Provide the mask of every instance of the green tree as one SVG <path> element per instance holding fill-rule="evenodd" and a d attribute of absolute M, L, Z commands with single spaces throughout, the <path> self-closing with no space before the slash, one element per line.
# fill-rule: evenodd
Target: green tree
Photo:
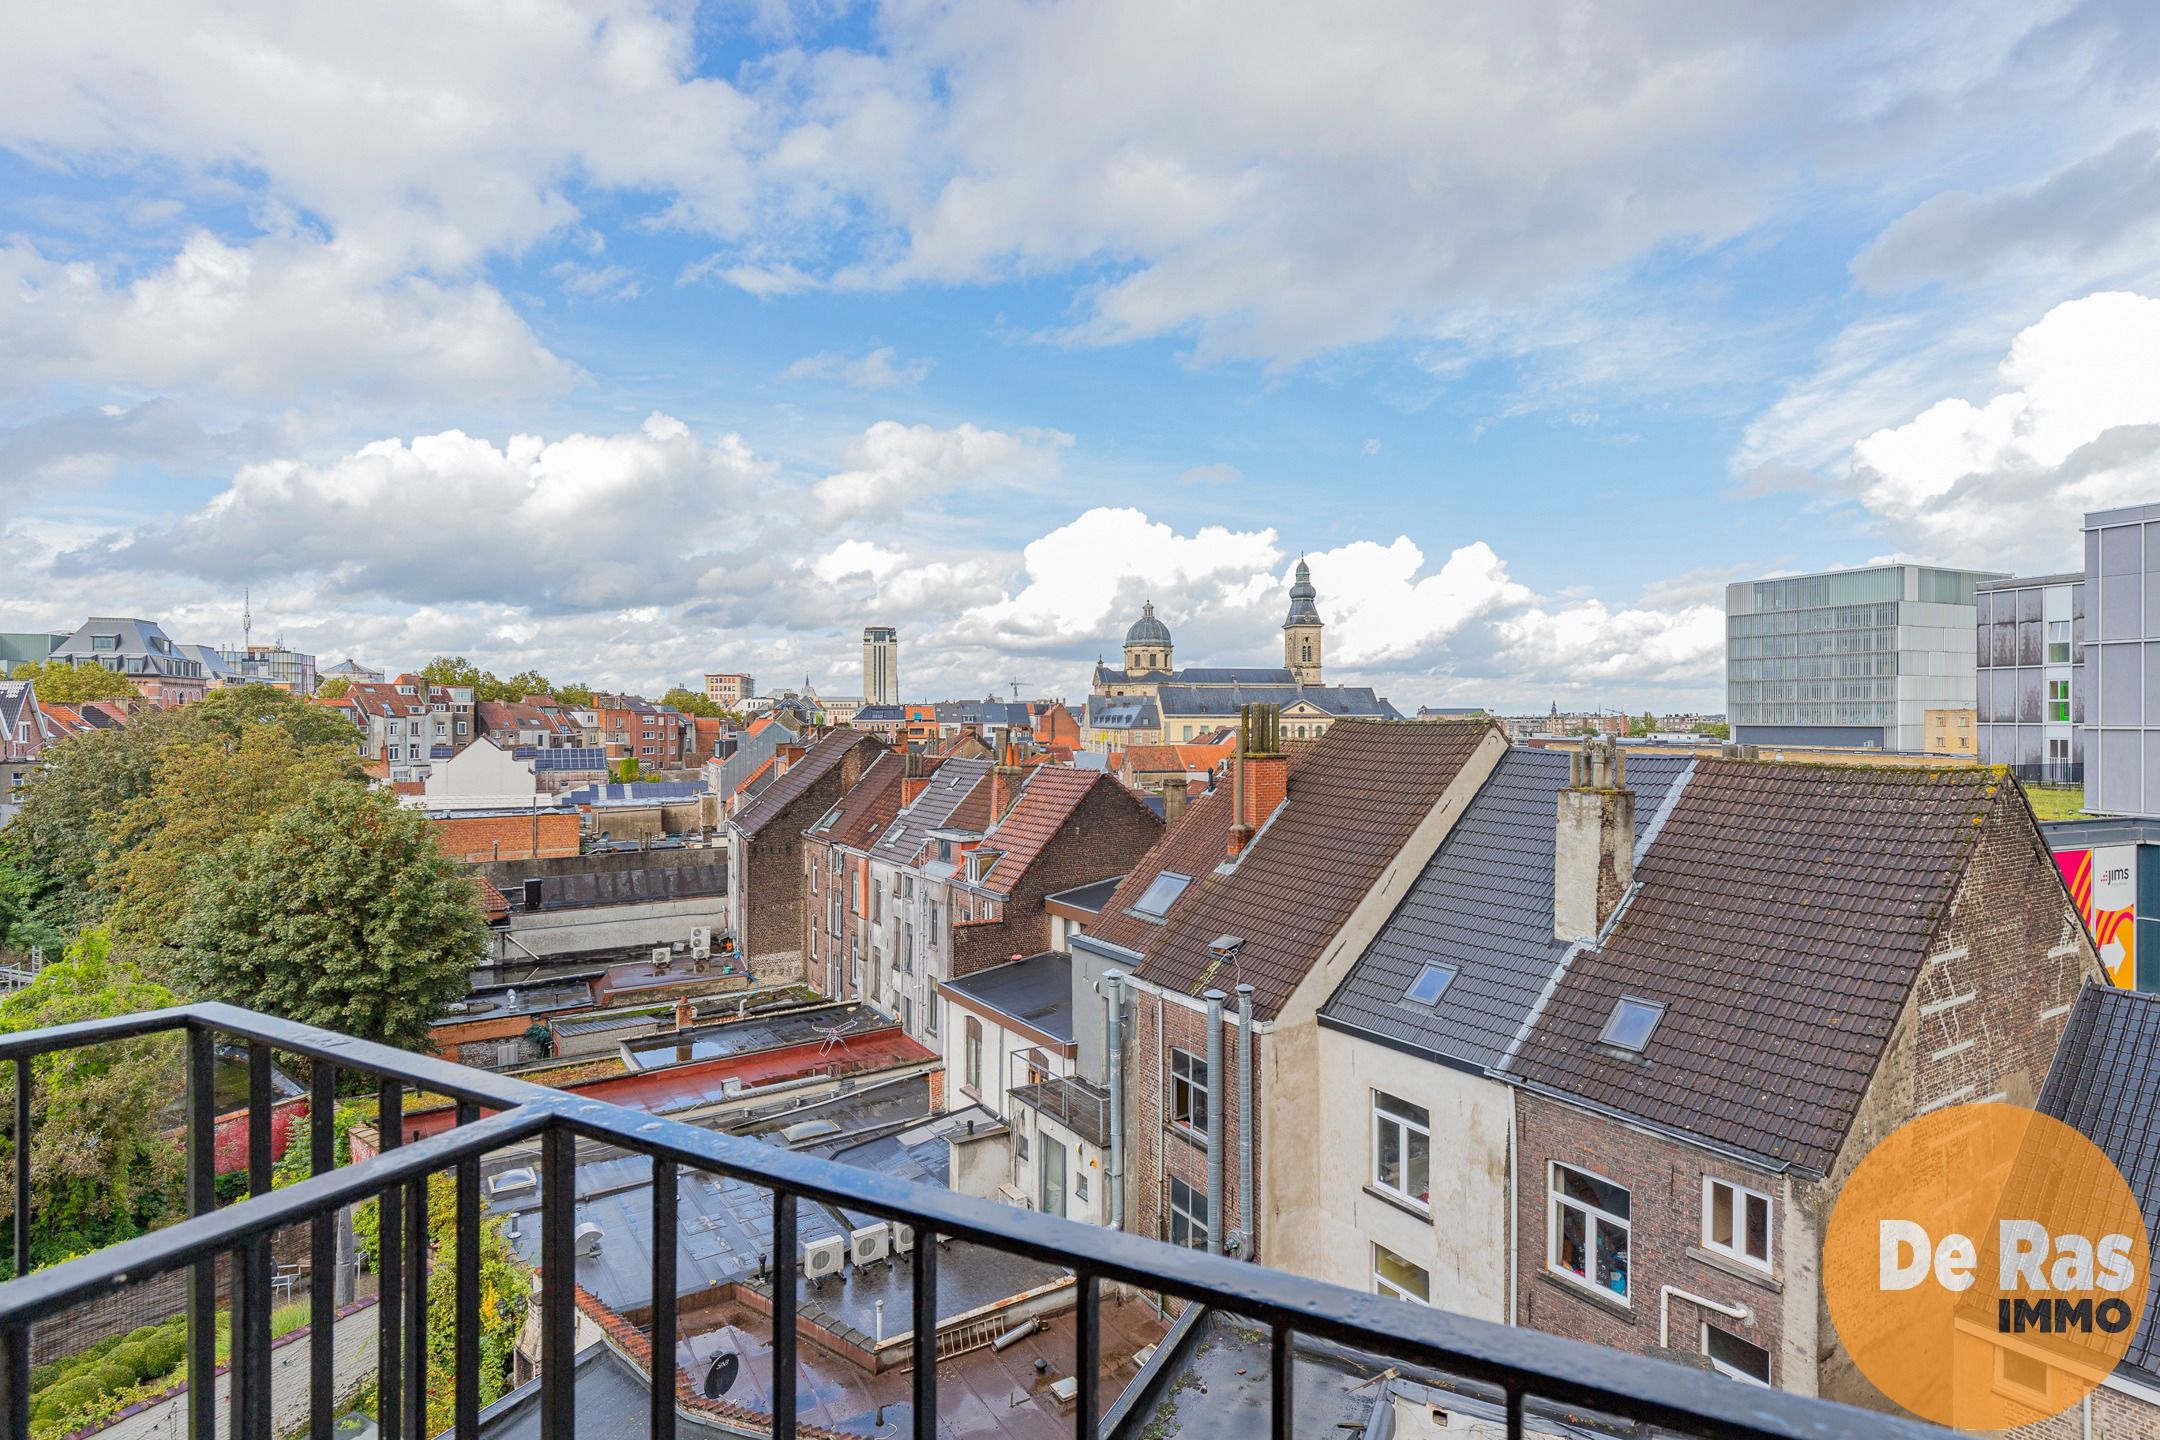
<path fill-rule="evenodd" d="M 439 850 L 427 820 L 384 794 L 341 785 L 317 790 L 278 813 L 264 829 L 229 840 L 197 874 L 189 893 L 176 973 L 194 992 L 406 1048 L 427 1049 L 430 1023 L 466 991 L 468 970 L 484 951 L 486 927 L 474 884 Z"/>
<path fill-rule="evenodd" d="M 1720 741 L 1729 740 L 1731 733 L 1729 724 L 1722 722 L 1701 722 L 1695 728 L 1695 733 Z"/>
<path fill-rule="evenodd" d="M 589 687 L 581 685 L 568 685 L 557 688 L 553 693 L 556 699 L 566 706 L 577 708 L 589 707 L 593 702 L 593 692 Z"/>
<path fill-rule="evenodd" d="M 673 707 L 687 714 L 707 718 L 719 718 L 725 713 L 719 705 L 701 693 L 678 686 L 668 690 L 659 703 Z"/>
<path fill-rule="evenodd" d="M 351 681 L 347 676 L 339 675 L 322 681 L 314 692 L 317 698 L 331 700 L 342 699 L 351 688 Z"/>
<path fill-rule="evenodd" d="M 42 949 L 53 955 L 59 954 L 64 937 L 58 928 L 42 917 L 40 902 L 43 889 L 35 872 L 18 860 L 0 843 L 0 949 L 26 954 L 34 949 Z"/>
<path fill-rule="evenodd" d="M 426 664 L 418 674 L 433 684 L 473 686 L 477 689 L 484 681 L 489 681 L 493 678 L 464 656 L 437 656 Z"/>
<path fill-rule="evenodd" d="M 33 1064 L 31 1171 L 34 1262 L 42 1265 L 119 1242 L 175 1216 L 183 1206 L 184 1153 L 164 1133 L 168 1110 L 181 1079 L 181 1052 L 169 1036 L 119 1041 L 41 1056 Z M 109 934 L 94 928 L 79 937 L 27 987 L 0 1000 L 0 1035 L 163 1007 L 178 1003 L 172 992 L 117 956 Z M 0 1119 L 10 1159 L 15 1142 L 11 1106 Z M 0 1220 L 0 1233 L 7 1233 L 12 1221 Z"/>
<path fill-rule="evenodd" d="M 39 699 L 54 704 L 75 705 L 94 700 L 133 700 L 140 693 L 124 675 L 97 665 L 72 666 L 59 660 L 19 663 L 11 674 L 10 679 L 32 681 Z"/>
<path fill-rule="evenodd" d="M 520 701 L 533 696 L 548 696 L 554 693 L 553 686 L 545 676 L 529 668 L 493 685 L 502 693 L 485 698 Z"/>
<path fill-rule="evenodd" d="M 227 842 L 266 826 L 277 813 L 322 788 L 363 785 L 359 759 L 350 747 L 296 744 L 280 727 L 252 726 L 229 744 L 212 740 L 171 742 L 160 749 L 150 791 L 126 802 L 116 830 L 125 842 L 98 870 L 97 886 L 110 907 L 109 922 L 116 939 L 132 952 L 146 955 L 177 942 L 194 880 Z"/>
<path fill-rule="evenodd" d="M 1652 712 L 1646 711 L 1629 722 L 1628 735 L 1637 737 L 1650 735 L 1658 729 L 1658 719 Z"/>

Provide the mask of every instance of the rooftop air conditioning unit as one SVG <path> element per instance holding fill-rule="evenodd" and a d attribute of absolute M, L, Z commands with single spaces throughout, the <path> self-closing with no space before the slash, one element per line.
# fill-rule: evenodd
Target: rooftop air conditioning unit
<path fill-rule="evenodd" d="M 689 947 L 691 956 L 695 959 L 702 960 L 709 958 L 711 953 L 711 931 L 709 927 L 693 927 L 690 933 Z"/>
<path fill-rule="evenodd" d="M 801 1265 L 803 1276 L 814 1284 L 822 1282 L 826 1277 L 840 1273 L 848 1251 L 847 1241 L 838 1235 L 804 1243 L 802 1250 Z"/>
<path fill-rule="evenodd" d="M 664 946 L 651 948 L 650 955 L 651 964 L 655 972 L 662 972 L 672 967 L 672 951 L 670 947 Z"/>
<path fill-rule="evenodd" d="M 853 1265 L 858 1269 L 886 1260 L 890 1253 L 891 1230 L 888 1224 L 879 1223 L 855 1229 L 850 1234 L 850 1254 Z"/>
<path fill-rule="evenodd" d="M 596 1256 L 599 1252 L 604 1233 L 601 1226 L 588 1220 L 578 1225 L 573 1235 L 573 1250 L 575 1255 L 581 1258 Z"/>
<path fill-rule="evenodd" d="M 487 1187 L 490 1195 L 498 1197 L 537 1190 L 537 1175 L 533 1169 L 526 1167 L 518 1167 L 501 1171 L 489 1179 Z"/>
<path fill-rule="evenodd" d="M 1033 1209 L 1032 1204 L 1025 1191 L 1012 1184 L 1004 1184 L 999 1187 L 997 1197 L 1002 1202 L 1019 1209 Z"/>
<path fill-rule="evenodd" d="M 900 1222 L 892 1222 L 892 1249 L 896 1254 L 905 1255 L 910 1254 L 915 1247 L 915 1226 Z"/>

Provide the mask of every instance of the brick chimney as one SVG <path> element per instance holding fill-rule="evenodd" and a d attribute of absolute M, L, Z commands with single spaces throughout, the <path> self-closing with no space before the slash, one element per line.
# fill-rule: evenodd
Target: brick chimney
<path fill-rule="evenodd" d="M 1565 942 L 1597 936 L 1619 903 L 1632 878 L 1636 796 L 1626 783 L 1624 754 L 1611 737 L 1591 737 L 1570 758 L 1570 781 L 1558 795 L 1555 846 L 1554 934 Z"/>
<path fill-rule="evenodd" d="M 1241 708 L 1237 750 L 1232 760 L 1233 803 L 1235 815 L 1226 846 L 1228 856 L 1234 859 L 1287 795 L 1288 757 L 1280 751 L 1279 706 L 1256 704 Z"/>
<path fill-rule="evenodd" d="M 1181 778 L 1163 784 L 1159 790 L 1163 803 L 1163 819 L 1166 827 L 1176 824 L 1185 811 L 1188 798 L 1187 782 Z"/>

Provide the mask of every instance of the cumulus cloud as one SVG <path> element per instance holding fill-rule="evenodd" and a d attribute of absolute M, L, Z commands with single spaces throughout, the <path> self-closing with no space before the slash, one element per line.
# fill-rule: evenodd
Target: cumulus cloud
<path fill-rule="evenodd" d="M 922 384 L 936 364 L 927 357 L 901 359 L 892 346 L 883 346 L 854 357 L 835 352 L 821 352 L 795 360 L 781 372 L 781 378 L 787 380 L 815 379 L 836 381 L 856 389 L 872 392 L 900 387 L 912 388 Z"/>
<path fill-rule="evenodd" d="M 900 515 L 912 502 L 925 501 L 958 487 L 1022 483 L 1055 474 L 1059 452 L 1073 444 L 1073 436 L 1057 431 L 1032 429 L 1009 433 L 963 424 L 946 430 L 882 420 L 873 426 L 849 449 L 848 469 L 828 476 L 816 484 L 813 494 L 823 520 L 829 523 Z"/>
<path fill-rule="evenodd" d="M 2059 567 L 2075 560 L 2080 512 L 2150 499 L 2160 478 L 2160 300 L 2125 292 L 2106 292 L 2058 305 L 2016 337 L 1997 371 L 1998 389 L 1978 403 L 1952 396 L 1928 406 L 1905 423 L 1876 430 L 1854 445 L 1850 456 L 1859 499 L 1906 548 L 1939 560 L 1988 568 Z"/>

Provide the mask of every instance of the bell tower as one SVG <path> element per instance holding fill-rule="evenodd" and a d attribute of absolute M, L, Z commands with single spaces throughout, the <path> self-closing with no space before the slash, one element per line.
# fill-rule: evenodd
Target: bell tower
<path fill-rule="evenodd" d="M 1171 634 L 1167 627 L 1156 615 L 1151 600 L 1144 603 L 1140 618 L 1129 628 L 1124 641 L 1125 670 L 1128 678 L 1173 671 L 1173 644 Z"/>
<path fill-rule="evenodd" d="M 1322 683 L 1323 623 L 1316 609 L 1316 590 L 1312 584 L 1307 563 L 1301 557 L 1295 572 L 1295 579 L 1290 591 L 1290 607 L 1284 626 L 1284 663 L 1296 684 L 1317 686 Z"/>

